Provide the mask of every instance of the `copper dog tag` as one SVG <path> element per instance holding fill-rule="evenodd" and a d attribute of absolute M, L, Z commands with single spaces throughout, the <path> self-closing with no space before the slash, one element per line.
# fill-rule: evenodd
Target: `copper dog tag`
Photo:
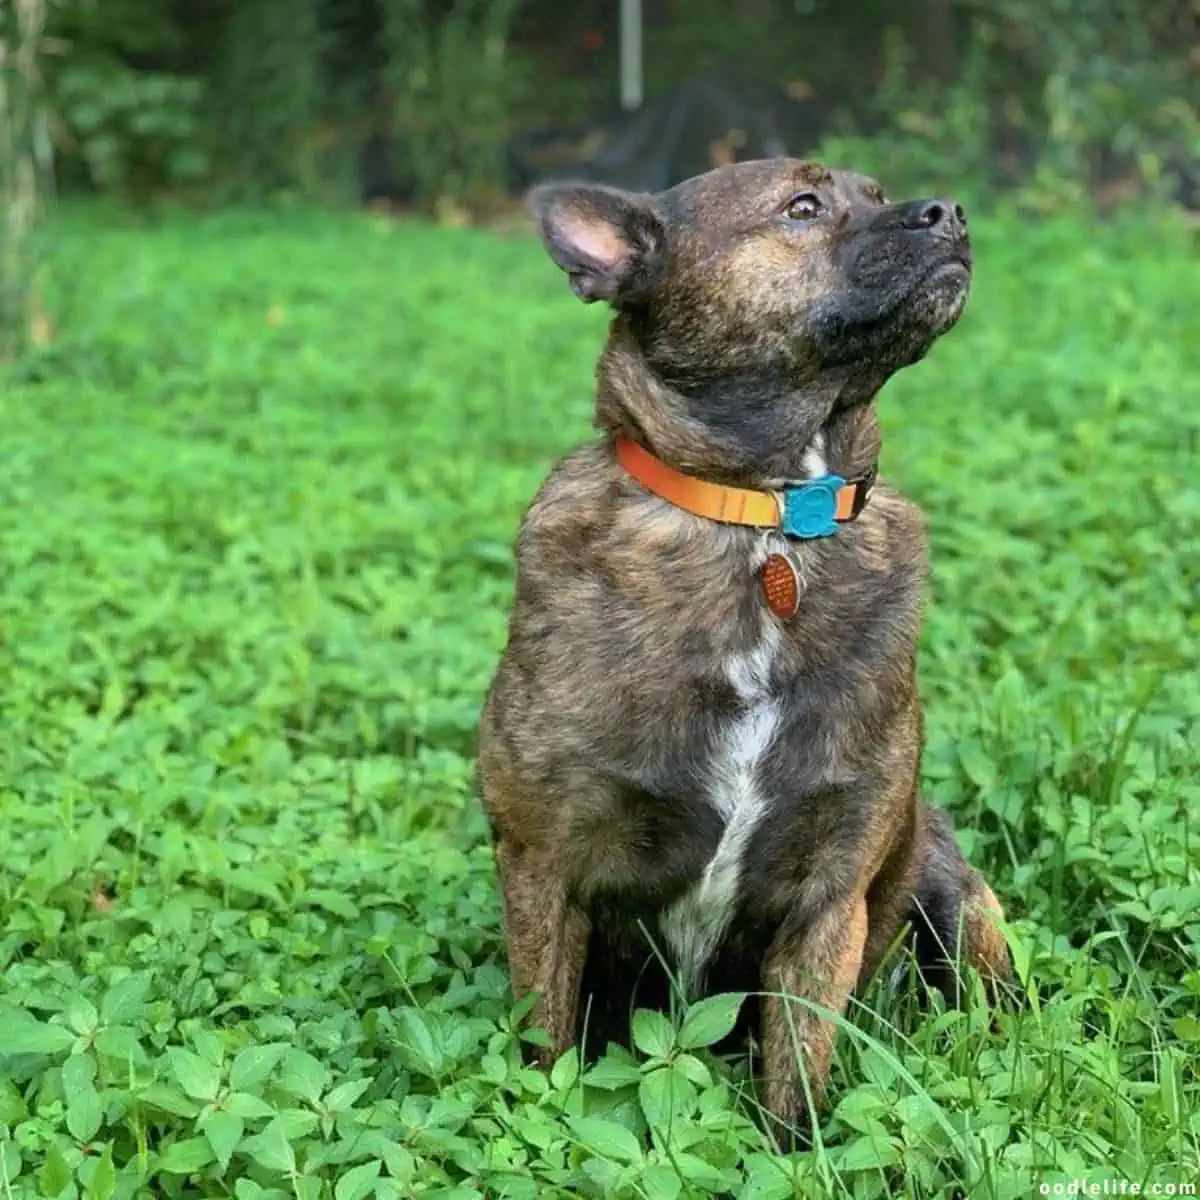
<path fill-rule="evenodd" d="M 798 610 L 800 594 L 800 583 L 797 570 L 788 557 L 780 554 L 771 554 L 766 559 L 761 570 L 761 579 L 764 596 L 769 607 L 774 614 L 784 620 L 790 619 Z"/>

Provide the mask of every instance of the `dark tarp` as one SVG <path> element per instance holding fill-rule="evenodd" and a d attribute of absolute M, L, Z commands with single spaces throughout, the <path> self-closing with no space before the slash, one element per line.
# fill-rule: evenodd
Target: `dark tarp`
<path fill-rule="evenodd" d="M 648 103 L 635 112 L 615 114 L 580 128 L 548 127 L 530 130 L 513 139 L 509 147 L 513 188 L 520 190 L 544 180 L 570 178 L 600 182 L 633 190 L 659 191 L 727 161 L 811 153 L 824 132 L 821 109 L 811 101 L 797 100 L 763 85 L 703 75 Z"/>
<path fill-rule="evenodd" d="M 824 128 L 822 109 L 810 100 L 796 100 L 767 86 L 712 75 L 699 77 L 629 113 L 616 111 L 579 126 L 544 125 L 521 132 L 508 143 L 508 186 L 515 194 L 545 180 L 571 178 L 601 182 L 633 190 L 658 191 L 724 162 L 788 154 L 802 156 L 813 151 Z M 362 200 L 412 200 L 414 180 L 406 167 L 403 139 L 378 131 L 361 148 L 358 169 Z"/>

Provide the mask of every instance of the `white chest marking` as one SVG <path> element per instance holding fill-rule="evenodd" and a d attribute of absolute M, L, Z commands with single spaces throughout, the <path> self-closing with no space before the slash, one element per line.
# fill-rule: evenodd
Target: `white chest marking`
<path fill-rule="evenodd" d="M 723 937 L 734 914 L 745 848 L 766 811 L 766 800 L 755 779 L 758 764 L 774 738 L 780 719 L 779 703 L 769 693 L 770 668 L 778 650 L 782 630 L 772 619 L 765 617 L 761 638 L 751 652 L 731 656 L 725 663 L 725 676 L 749 708 L 726 728 L 712 762 L 707 798 L 726 823 L 715 853 L 699 880 L 661 916 L 660 929 L 672 953 L 681 988 L 689 1001 L 697 998 L 707 963 Z"/>

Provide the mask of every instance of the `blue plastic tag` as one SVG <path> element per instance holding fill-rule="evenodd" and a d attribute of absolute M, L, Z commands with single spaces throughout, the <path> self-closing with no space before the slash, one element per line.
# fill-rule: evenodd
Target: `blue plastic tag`
<path fill-rule="evenodd" d="M 847 483 L 839 476 L 831 474 L 783 489 L 783 516 L 781 528 L 785 535 L 801 539 L 812 539 L 832 535 L 837 529 L 836 516 L 839 492 Z"/>

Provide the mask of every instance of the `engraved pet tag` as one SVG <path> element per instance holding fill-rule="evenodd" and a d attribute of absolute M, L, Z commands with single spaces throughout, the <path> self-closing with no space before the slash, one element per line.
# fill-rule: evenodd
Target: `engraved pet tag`
<path fill-rule="evenodd" d="M 769 607 L 774 614 L 784 620 L 790 619 L 798 610 L 800 594 L 800 582 L 798 572 L 788 556 L 779 554 L 769 554 L 761 568 L 761 579 L 764 596 Z"/>

